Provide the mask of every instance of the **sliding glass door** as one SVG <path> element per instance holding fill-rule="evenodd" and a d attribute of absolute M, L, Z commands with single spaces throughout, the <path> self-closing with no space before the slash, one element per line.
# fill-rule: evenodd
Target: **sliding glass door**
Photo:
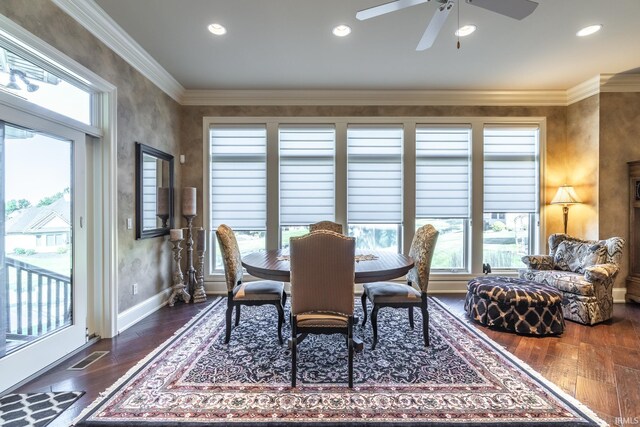
<path fill-rule="evenodd" d="M 42 119 L 20 113 L 4 121 L 0 121 L 0 215 L 2 219 L 0 227 L 0 352 L 0 391 L 20 381 L 66 355 L 86 342 L 87 291 L 86 226 L 86 198 L 85 171 L 86 159 L 85 134 Z"/>

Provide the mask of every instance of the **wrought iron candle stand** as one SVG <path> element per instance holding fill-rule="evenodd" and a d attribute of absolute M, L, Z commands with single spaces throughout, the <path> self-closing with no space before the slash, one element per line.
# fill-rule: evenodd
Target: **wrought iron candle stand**
<path fill-rule="evenodd" d="M 175 302 L 181 299 L 186 303 L 188 303 L 190 299 L 190 294 L 185 289 L 184 277 L 180 265 L 181 257 L 180 253 L 182 249 L 180 246 L 182 239 L 175 240 L 171 239 L 170 241 L 173 246 L 172 250 L 174 254 L 175 268 L 173 278 L 173 289 L 169 299 L 169 306 L 174 306 Z"/>

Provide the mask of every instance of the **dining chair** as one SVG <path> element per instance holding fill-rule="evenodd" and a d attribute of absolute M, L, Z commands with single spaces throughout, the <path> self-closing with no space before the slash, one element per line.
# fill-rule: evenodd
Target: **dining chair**
<path fill-rule="evenodd" d="M 335 232 L 343 235 L 343 228 L 342 224 L 337 223 L 330 221 L 321 221 L 316 223 L 310 224 L 309 229 L 310 232 L 321 230 L 327 230 Z"/>
<path fill-rule="evenodd" d="M 367 298 L 373 305 L 371 312 L 371 321 L 373 332 L 373 338 L 372 351 L 376 346 L 378 337 L 377 322 L 378 312 L 381 307 L 408 308 L 410 328 L 414 329 L 413 307 L 420 307 L 422 315 L 424 345 L 429 347 L 429 319 L 427 299 L 427 293 L 432 257 L 439 233 L 430 223 L 417 229 L 411 245 L 409 256 L 414 259 L 414 267 L 407 273 L 407 283 L 381 282 L 367 283 L 363 285 L 364 289 L 361 300 L 364 314 L 362 326 L 366 325 L 367 315 Z M 417 289 L 413 287 L 413 283 L 417 285 Z"/>
<path fill-rule="evenodd" d="M 297 345 L 309 334 L 333 334 L 338 333 L 346 335 L 348 352 L 348 385 L 353 388 L 353 358 L 354 348 L 353 333 L 354 313 L 355 239 L 328 230 L 320 230 L 298 237 L 291 237 L 290 243 L 291 299 L 291 335 L 292 372 L 291 383 L 292 387 L 296 387 L 297 369 Z"/>
<path fill-rule="evenodd" d="M 234 231 L 229 226 L 222 224 L 216 229 L 216 234 L 224 264 L 226 282 L 228 293 L 226 316 L 225 344 L 229 342 L 231 333 L 231 325 L 233 309 L 236 308 L 235 319 L 235 326 L 238 326 L 240 319 L 240 310 L 242 305 L 252 306 L 270 304 L 276 307 L 278 314 L 278 342 L 283 345 L 282 332 L 282 327 L 284 320 L 284 307 L 286 303 L 286 295 L 283 282 L 264 280 L 248 282 L 243 282 L 243 270 L 240 252 Z"/>

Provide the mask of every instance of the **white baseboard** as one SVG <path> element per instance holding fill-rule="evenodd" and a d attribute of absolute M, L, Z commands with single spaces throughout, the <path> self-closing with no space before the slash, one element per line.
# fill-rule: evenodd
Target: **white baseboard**
<path fill-rule="evenodd" d="M 613 291 L 613 299 L 614 303 L 625 303 L 626 288 L 613 288 L 612 293 Z"/>
<path fill-rule="evenodd" d="M 167 289 L 159 293 L 124 311 L 117 316 L 117 330 L 119 334 L 130 327 L 134 325 L 141 320 L 159 309 L 168 303 L 168 298 L 171 292 L 171 289 Z"/>

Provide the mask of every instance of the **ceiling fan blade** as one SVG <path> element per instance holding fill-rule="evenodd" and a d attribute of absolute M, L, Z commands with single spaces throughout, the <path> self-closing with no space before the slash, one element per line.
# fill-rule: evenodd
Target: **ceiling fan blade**
<path fill-rule="evenodd" d="M 425 50 L 431 47 L 441 30 L 452 8 L 453 4 L 453 0 L 448 0 L 445 4 L 441 5 L 435 13 L 416 48 L 416 51 L 420 51 Z"/>
<path fill-rule="evenodd" d="M 430 1 L 431 0 L 397 0 L 391 2 L 359 11 L 356 14 L 356 18 L 359 20 L 364 20 L 368 19 L 392 12 Z"/>
<path fill-rule="evenodd" d="M 536 8 L 538 6 L 537 2 L 530 0 L 465 0 L 469 4 L 474 5 L 502 15 L 510 17 L 518 20 L 522 20 L 531 14 Z"/>

